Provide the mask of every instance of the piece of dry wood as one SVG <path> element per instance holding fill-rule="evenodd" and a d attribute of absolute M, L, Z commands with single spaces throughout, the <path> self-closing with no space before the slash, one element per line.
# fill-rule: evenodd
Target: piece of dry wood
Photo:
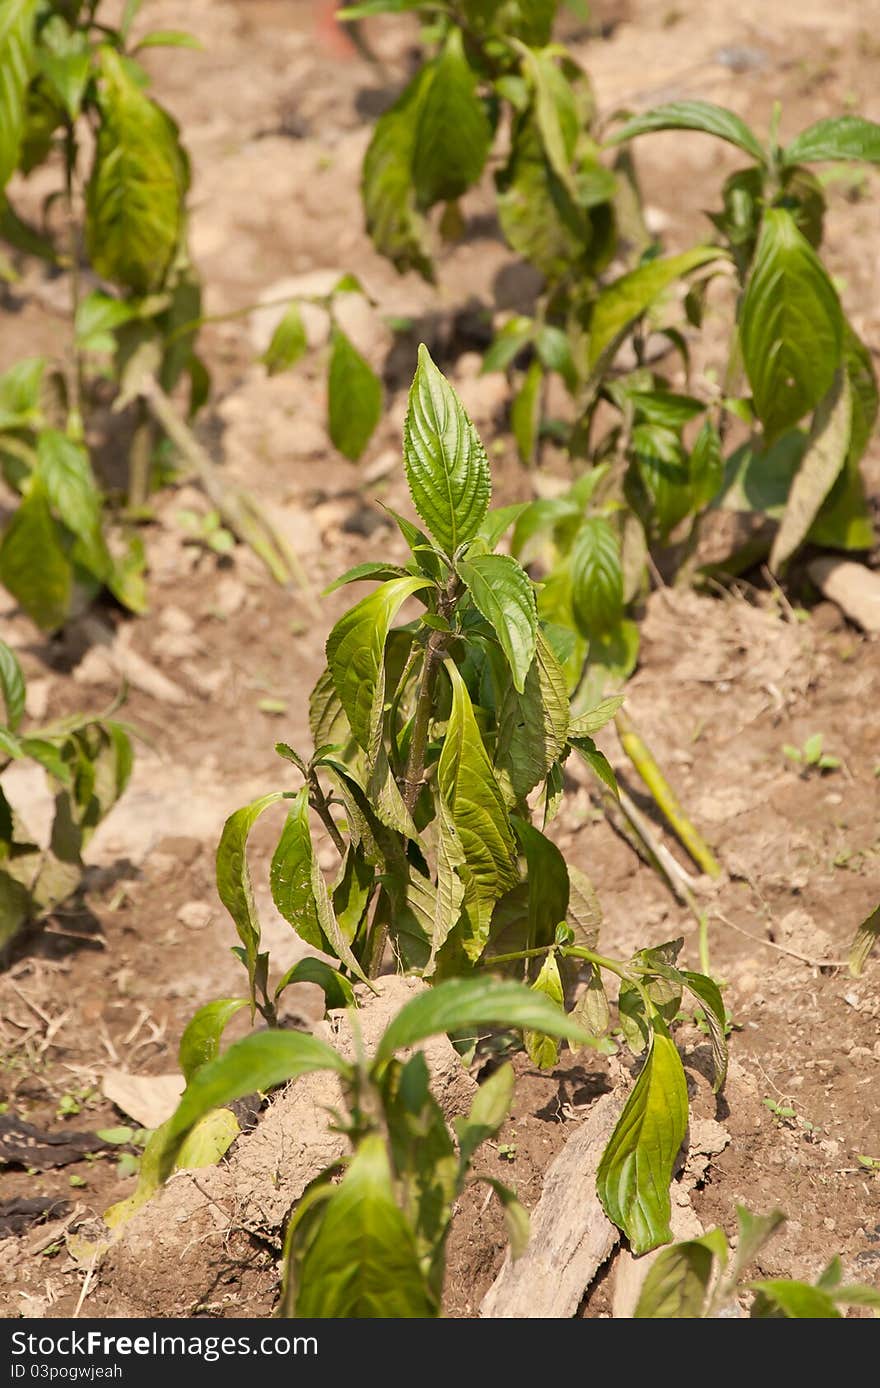
<path fill-rule="evenodd" d="M 835 603 L 847 617 L 868 633 L 880 633 L 880 575 L 862 564 L 847 560 L 823 556 L 810 562 L 806 568 L 809 576 L 826 598 Z"/>
<path fill-rule="evenodd" d="M 596 1172 L 603 1152 L 625 1102 L 619 1094 L 606 1094 L 599 1098 L 548 1169 L 541 1198 L 531 1215 L 531 1235 L 525 1253 L 514 1263 L 509 1256 L 481 1305 L 482 1318 L 573 1318 L 587 1288 L 621 1237 L 603 1210 L 596 1193 Z"/>

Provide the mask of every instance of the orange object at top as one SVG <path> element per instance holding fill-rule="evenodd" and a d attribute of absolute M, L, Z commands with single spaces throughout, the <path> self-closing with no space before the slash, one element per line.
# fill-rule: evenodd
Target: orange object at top
<path fill-rule="evenodd" d="M 317 0 L 316 5 L 315 30 L 319 45 L 327 53 L 342 60 L 354 57 L 357 51 L 345 26 L 336 19 L 336 10 L 341 7 L 336 0 Z"/>

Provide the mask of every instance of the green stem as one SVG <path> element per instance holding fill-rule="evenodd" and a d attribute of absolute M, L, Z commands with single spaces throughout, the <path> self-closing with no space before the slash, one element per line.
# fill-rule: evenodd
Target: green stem
<path fill-rule="evenodd" d="M 623 749 L 644 782 L 658 806 L 681 842 L 702 871 L 715 880 L 721 876 L 722 870 L 710 848 L 687 816 L 650 750 L 626 714 L 618 712 L 615 722 Z"/>
<path fill-rule="evenodd" d="M 309 798 L 311 804 L 326 828 L 340 856 L 344 858 L 346 853 L 346 846 L 338 827 L 333 819 L 325 794 L 317 779 L 317 777 L 313 772 L 309 782 L 310 793 Z"/>
<path fill-rule="evenodd" d="M 433 704 L 433 695 L 436 670 L 444 655 L 448 633 L 433 628 L 427 641 L 411 735 L 409 751 L 402 789 L 403 797 L 408 812 L 412 814 L 424 781 L 425 771 L 424 763 L 428 731 Z M 452 573 L 438 603 L 439 614 L 448 619 L 458 598 L 459 584 L 457 576 Z"/>
<path fill-rule="evenodd" d="M 558 948 L 555 944 L 529 949 L 496 956 L 487 957 L 481 962 L 487 967 L 526 960 L 545 955 Z"/>
<path fill-rule="evenodd" d="M 136 421 L 129 454 L 129 471 L 128 506 L 135 513 L 147 504 L 150 490 L 150 473 L 154 440 L 154 427 L 142 400 L 137 400 L 136 405 Z"/>
<path fill-rule="evenodd" d="M 76 441 L 81 442 L 83 438 L 82 397 L 82 363 L 77 341 L 76 324 L 81 290 L 79 243 L 75 210 L 73 181 L 76 158 L 75 132 L 73 123 L 68 119 L 65 130 L 65 182 L 64 201 L 70 277 L 70 305 L 71 327 L 70 368 L 68 375 L 68 432 Z"/>
<path fill-rule="evenodd" d="M 585 947 L 575 946 L 562 946 L 560 952 L 566 957 L 573 957 L 578 958 L 613 973 L 623 980 L 632 983 L 639 984 L 628 968 L 620 962 L 601 955 Z"/>

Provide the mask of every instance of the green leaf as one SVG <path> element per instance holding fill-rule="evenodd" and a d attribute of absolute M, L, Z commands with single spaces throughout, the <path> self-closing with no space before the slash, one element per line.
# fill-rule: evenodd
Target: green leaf
<path fill-rule="evenodd" d="M 650 1268 L 643 1284 L 633 1318 L 661 1318 L 694 1319 L 706 1316 L 708 1296 L 719 1257 L 719 1247 L 725 1249 L 724 1234 L 717 1228 L 702 1238 L 684 1241 L 662 1251 Z"/>
<path fill-rule="evenodd" d="M 102 340 L 120 326 L 138 316 L 136 306 L 128 302 L 111 296 L 99 290 L 93 290 L 78 303 L 75 319 L 75 329 L 78 346 L 87 350 L 91 345 L 93 340 Z"/>
<path fill-rule="evenodd" d="M 745 368 L 751 385 L 756 412 L 771 440 L 799 421 L 830 389 L 842 356 L 843 318 L 837 294 L 818 256 L 798 230 L 790 213 L 773 207 L 766 212 L 750 276 L 740 309 L 740 336 Z"/>
<path fill-rule="evenodd" d="M 283 976 L 276 986 L 274 997 L 276 1001 L 288 986 L 304 982 L 315 984 L 321 988 L 325 995 L 325 1006 L 328 1011 L 341 1009 L 357 1005 L 351 982 L 322 960 L 307 956 L 291 967 Z"/>
<path fill-rule="evenodd" d="M 552 1001 L 519 983 L 499 981 L 482 976 L 444 981 L 408 1002 L 392 1021 L 381 1038 L 375 1056 L 375 1066 L 382 1066 L 399 1050 L 410 1047 L 429 1037 L 443 1033 L 489 1027 L 531 1029 L 572 1041 L 579 1046 L 591 1046 L 606 1050 L 562 1012 Z"/>
<path fill-rule="evenodd" d="M 139 40 L 133 51 L 136 53 L 142 49 L 156 47 L 169 47 L 202 50 L 202 44 L 193 34 L 179 30 L 156 30 L 150 32 Z"/>
<path fill-rule="evenodd" d="M 469 1166 L 472 1156 L 482 1143 L 497 1133 L 507 1118 L 513 1098 L 515 1079 L 513 1068 L 508 1062 L 498 1068 L 489 1078 L 480 1084 L 468 1115 L 454 1119 L 455 1131 L 458 1139 L 460 1168 L 463 1172 Z"/>
<path fill-rule="evenodd" d="M 87 190 L 86 246 L 95 272 L 138 293 L 147 294 L 161 287 L 176 253 L 183 231 L 184 199 L 188 184 L 188 170 L 174 123 L 168 115 L 139 88 L 123 58 L 110 47 L 100 49 L 101 86 L 100 101 L 101 114 L 94 163 Z"/>
<path fill-rule="evenodd" d="M 37 0 L 7 0 L 0 11 L 0 192 L 4 188 L 18 164 L 20 147 L 25 125 L 26 109 L 26 93 L 33 65 L 34 49 L 33 31 Z"/>
<path fill-rule="evenodd" d="M 223 1033 L 228 1023 L 241 1008 L 248 1005 L 248 999 L 231 999 L 225 998 L 214 1001 L 200 1008 L 192 1018 L 185 1029 L 179 1047 L 179 1065 L 188 1084 L 200 1068 L 217 1057 Z"/>
<path fill-rule="evenodd" d="M 269 344 L 261 359 L 271 377 L 295 365 L 305 353 L 308 344 L 299 304 L 293 303 L 288 307 L 273 333 Z"/>
<path fill-rule="evenodd" d="M 362 1138 L 344 1178 L 324 1204 L 316 1230 L 298 1262 L 293 1308 L 297 1318 L 377 1318 L 381 1319 L 430 1318 L 439 1312 L 423 1275 L 410 1225 L 396 1202 L 392 1174 L 385 1142 L 377 1133 Z"/>
<path fill-rule="evenodd" d="M 610 722 L 626 700 L 624 695 L 614 695 L 603 700 L 592 709 L 576 718 L 571 720 L 569 731 L 570 735 L 581 737 L 589 736 L 599 731 Z"/>
<path fill-rule="evenodd" d="M 465 894 L 465 886 L 459 871 L 467 866 L 464 849 L 448 806 L 441 795 L 439 799 L 437 818 L 437 883 L 431 933 L 431 955 L 423 975 L 429 977 L 435 965 L 436 956 L 459 921 Z"/>
<path fill-rule="evenodd" d="M 600 1162 L 597 1174 L 597 1192 L 609 1218 L 626 1234 L 636 1257 L 671 1239 L 669 1189 L 677 1156 L 686 1132 L 688 1116 L 687 1084 L 679 1054 L 663 1023 L 655 1017 L 651 1049 Z"/>
<path fill-rule="evenodd" d="M 530 1059 L 539 1069 L 550 1069 L 557 1064 L 559 1053 L 559 1043 L 555 1038 L 539 1031 L 527 1030 L 524 1034 L 524 1043 Z M 559 967 L 554 954 L 550 953 L 545 958 L 537 978 L 530 989 L 540 995 L 545 996 L 562 1010 L 564 993 Z"/>
<path fill-rule="evenodd" d="M 512 815 L 511 819 L 520 848 L 526 859 L 528 894 L 528 927 L 527 948 L 531 949 L 549 945 L 554 941 L 558 925 L 566 920 L 569 907 L 569 876 L 565 860 L 557 846 L 529 822 Z"/>
<path fill-rule="evenodd" d="M 603 358 L 611 358 L 631 327 L 675 281 L 682 278 L 698 267 L 723 255 L 718 247 L 699 246 L 679 255 L 650 261 L 615 281 L 601 292 L 594 306 L 590 324 L 589 363 L 591 369 L 595 369 Z"/>
<path fill-rule="evenodd" d="M 0 691 L 4 703 L 7 729 L 13 732 L 19 727 L 24 712 L 26 691 L 25 681 L 17 658 L 9 646 L 0 639 Z"/>
<path fill-rule="evenodd" d="M 73 556 L 83 562 L 97 578 L 103 578 L 110 569 L 111 561 L 101 529 L 101 500 L 87 450 L 57 430 L 48 429 L 41 431 L 37 441 L 38 472 L 54 515 L 81 541 Z"/>
<path fill-rule="evenodd" d="M 752 1317 L 763 1318 L 842 1318 L 829 1294 L 817 1288 L 795 1280 L 779 1279 L 751 1283 L 749 1288 L 758 1294 L 751 1312 Z"/>
<path fill-rule="evenodd" d="M 880 124 L 855 115 L 824 119 L 802 131 L 785 149 L 782 156 L 786 164 L 793 165 L 834 160 L 861 161 L 880 164 Z"/>
<path fill-rule="evenodd" d="M 160 1180 L 167 1179 L 185 1138 L 204 1115 L 251 1093 L 263 1092 L 312 1071 L 331 1070 L 343 1076 L 349 1073 L 349 1066 L 329 1045 L 310 1034 L 288 1031 L 273 1030 L 253 1033 L 231 1046 L 220 1056 L 201 1067 L 190 1080 L 177 1108 L 166 1126 L 158 1160 Z"/>
<path fill-rule="evenodd" d="M 367 230 L 377 250 L 388 258 L 401 273 L 414 268 L 428 280 L 434 279 L 427 241 L 427 227 L 424 218 L 417 208 L 413 175 L 413 158 L 420 111 L 431 82 L 432 67 L 426 63 L 395 103 L 377 122 L 362 166 L 362 192 Z"/>
<path fill-rule="evenodd" d="M 662 104 L 645 113 L 629 120 L 606 140 L 606 145 L 614 146 L 646 133 L 665 130 L 693 130 L 710 134 L 735 145 L 749 154 L 762 165 L 766 162 L 766 154 L 756 137 L 740 117 L 726 108 L 701 100 L 687 100 Z"/>
<path fill-rule="evenodd" d="M 602 752 L 597 749 L 591 738 L 568 735 L 573 747 L 599 778 L 608 788 L 616 798 L 619 798 L 619 791 L 615 774 L 609 762 Z"/>
<path fill-rule="evenodd" d="M 407 576 L 386 582 L 350 609 L 333 627 L 326 644 L 328 666 L 333 683 L 355 738 L 368 753 L 374 755 L 380 734 L 384 700 L 384 650 L 390 627 L 403 603 L 414 594 L 430 586 L 427 579 Z M 315 733 L 317 746 L 334 739 Z"/>
<path fill-rule="evenodd" d="M 570 559 L 573 611 L 579 628 L 585 636 L 600 636 L 616 627 L 623 613 L 623 581 L 619 539 L 613 527 L 602 517 L 588 517 L 583 523 L 573 544 Z"/>
<path fill-rule="evenodd" d="M 880 906 L 878 906 L 858 928 L 851 947 L 849 958 L 849 971 L 852 977 L 860 977 L 864 969 L 865 964 L 880 936 Z"/>
<path fill-rule="evenodd" d="M 537 634 L 535 659 L 528 671 L 522 695 L 516 690 L 511 680 L 505 679 L 499 692 L 495 756 L 497 766 L 509 779 L 515 801 L 521 801 L 546 777 L 563 752 L 569 727 L 569 706 L 565 674 L 545 635 L 539 630 Z"/>
<path fill-rule="evenodd" d="M 709 505 L 721 490 L 724 478 L 724 462 L 720 435 L 711 420 L 707 419 L 702 426 L 692 448 L 689 463 L 691 498 L 694 509 L 699 510 Z"/>
<path fill-rule="evenodd" d="M 852 399 L 848 375 L 838 370 L 830 390 L 816 409 L 806 449 L 791 487 L 779 528 L 774 539 L 769 560 L 770 571 L 777 573 L 805 541 L 822 506 L 846 463 L 851 441 Z"/>
<path fill-rule="evenodd" d="M 407 480 L 416 510 L 440 546 L 451 556 L 476 535 L 487 513 L 491 489 L 489 467 L 485 451 L 472 424 L 453 389 L 433 362 L 424 344 L 419 347 L 419 362 L 411 390 L 404 430 L 404 451 Z"/>
<path fill-rule="evenodd" d="M 602 978 L 601 971 L 597 966 L 591 965 L 587 982 L 571 1014 L 574 1020 L 581 1025 L 591 1034 L 598 1037 L 604 1036 L 610 1028 L 610 1009 Z"/>
<path fill-rule="evenodd" d="M 455 201 L 480 179 L 491 142 L 491 131 L 484 107 L 478 96 L 476 76 L 465 58 L 462 31 L 456 26 L 451 26 L 439 57 L 431 66 L 431 74 L 420 106 L 412 157 L 412 172 L 418 208 L 425 210 L 442 201 Z"/>
<path fill-rule="evenodd" d="M 632 431 L 631 453 L 652 503 L 653 514 L 661 541 L 665 541 L 671 532 L 692 508 L 692 494 L 686 456 L 680 438 L 672 430 L 651 424 L 641 424 Z"/>
<path fill-rule="evenodd" d="M 71 566 L 61 546 L 61 539 L 52 518 L 45 488 L 39 478 L 33 478 L 28 493 L 16 510 L 0 541 L 0 580 L 32 620 L 44 631 L 51 631 L 61 626 L 67 617 L 70 606 L 72 579 Z"/>
<path fill-rule="evenodd" d="M 481 374 L 505 371 L 513 362 L 519 353 L 532 342 L 538 327 L 534 319 L 520 315 L 514 315 L 500 328 L 483 358 Z"/>
<path fill-rule="evenodd" d="M 844 321 L 843 362 L 850 382 L 852 401 L 852 425 L 850 449 L 850 458 L 857 462 L 863 455 L 874 429 L 880 409 L 880 400 L 871 352 L 854 331 L 848 321 Z"/>
<path fill-rule="evenodd" d="M 381 382 L 344 332 L 335 323 L 332 332 L 328 385 L 329 433 L 334 444 L 350 461 L 357 461 L 364 450 L 381 417 L 383 399 Z"/>
<path fill-rule="evenodd" d="M 544 371 L 540 361 L 536 356 L 530 364 L 522 383 L 511 404 L 510 418 L 512 430 L 520 459 L 527 466 L 531 466 L 534 461 L 540 431 L 541 419 L 542 389 L 544 378 Z"/>
<path fill-rule="evenodd" d="M 380 580 L 385 581 L 406 576 L 406 571 L 402 567 L 379 562 L 372 562 L 368 561 L 357 565 L 350 569 L 326 587 L 322 592 L 322 596 L 327 596 L 349 583 L 367 580 Z"/>
<path fill-rule="evenodd" d="M 662 390 L 626 390 L 625 397 L 639 416 L 646 421 L 669 429 L 678 430 L 705 410 L 705 404 L 696 398 Z"/>
<path fill-rule="evenodd" d="M 592 237 L 591 225 L 584 209 L 576 204 L 550 163 L 535 113 L 531 110 L 514 122 L 511 151 L 506 165 L 496 176 L 498 217 L 505 238 L 512 248 L 552 282 L 570 273 L 588 254 Z"/>
<path fill-rule="evenodd" d="M 504 533 L 515 523 L 529 503 L 515 503 L 507 506 L 490 509 L 480 527 L 475 538 L 476 542 L 482 541 L 490 552 L 494 550 Z"/>
<path fill-rule="evenodd" d="M 260 936 L 260 929 L 247 860 L 247 840 L 251 829 L 258 818 L 268 807 L 283 798 L 283 792 L 273 792 L 259 798 L 235 812 L 226 820 L 218 846 L 216 858 L 216 879 L 218 895 L 232 918 L 244 948 L 253 1000 Z"/>
<path fill-rule="evenodd" d="M 689 989 L 703 1006 L 711 1043 L 714 1075 L 713 1082 L 713 1090 L 717 1093 L 723 1088 L 727 1074 L 728 1062 L 728 1048 L 726 1036 L 726 1013 L 722 996 L 717 984 L 706 975 L 682 970 L 681 975 Z"/>
<path fill-rule="evenodd" d="M 738 1279 L 779 1227 L 785 1222 L 785 1216 L 778 1209 L 767 1215 L 754 1216 L 744 1207 L 737 1204 L 736 1211 L 738 1231 L 736 1251 L 732 1263 L 728 1284 L 725 1289 L 725 1295 L 730 1296 L 735 1294 Z"/>
<path fill-rule="evenodd" d="M 0 377 L 0 431 L 13 430 L 23 428 L 40 427 L 40 400 L 47 359 L 40 357 L 22 358 Z"/>
<path fill-rule="evenodd" d="M 573 865 L 569 865 L 570 896 L 566 922 L 574 933 L 576 946 L 594 949 L 598 941 L 599 929 L 602 922 L 602 910 L 595 891 L 588 877 L 579 869 Z"/>
<path fill-rule="evenodd" d="M 50 87 L 61 103 L 72 122 L 80 116 L 83 95 L 90 76 L 91 52 L 86 34 L 75 29 L 71 30 L 61 17 L 56 15 L 40 29 L 37 55 L 39 66 Z"/>
<path fill-rule="evenodd" d="M 271 862 L 269 879 L 273 901 L 280 914 L 294 929 L 301 939 L 318 950 L 326 950 L 327 944 L 320 927 L 312 885 L 313 856 L 308 809 L 308 789 L 304 786 L 291 802 L 291 806 Z"/>
<path fill-rule="evenodd" d="M 465 584 L 477 609 L 493 628 L 507 659 L 515 687 L 521 694 L 524 690 L 525 681 L 535 656 L 537 637 L 537 609 L 532 581 L 516 560 L 508 555 L 486 554 L 459 563 L 458 572 Z"/>
<path fill-rule="evenodd" d="M 484 746 L 464 680 L 453 663 L 447 660 L 446 668 L 452 683 L 452 706 L 437 770 L 437 784 L 459 838 L 465 861 L 459 870 L 465 885 L 465 906 L 470 922 L 470 936 L 461 942 L 469 958 L 477 959 L 485 946 L 493 904 L 516 880 L 514 841 L 502 794 Z"/>
<path fill-rule="evenodd" d="M 530 1233 L 530 1223 L 529 1214 L 519 1201 L 514 1192 L 496 1178 L 481 1174 L 477 1179 L 489 1186 L 501 1203 L 504 1215 L 505 1229 L 510 1247 L 511 1258 L 515 1260 L 522 1256 L 528 1244 Z"/>

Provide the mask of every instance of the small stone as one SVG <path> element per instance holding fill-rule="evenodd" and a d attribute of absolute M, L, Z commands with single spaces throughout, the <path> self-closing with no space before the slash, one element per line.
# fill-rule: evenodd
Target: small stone
<path fill-rule="evenodd" d="M 52 681 L 46 678 L 27 681 L 25 706 L 28 717 L 36 722 L 40 722 L 46 717 L 52 685 Z"/>
<path fill-rule="evenodd" d="M 216 588 L 214 606 L 215 611 L 227 618 L 234 616 L 241 610 L 247 600 L 247 589 L 240 579 L 232 575 L 224 575 L 219 581 Z"/>
<path fill-rule="evenodd" d="M 194 629 L 195 624 L 191 616 L 182 609 L 174 606 L 163 607 L 159 615 L 160 624 L 168 631 L 177 634 L 190 634 Z"/>
<path fill-rule="evenodd" d="M 211 906 L 204 902 L 193 900 L 182 905 L 177 913 L 177 920 L 188 929 L 199 930 L 206 928 L 212 920 L 213 912 Z"/>

